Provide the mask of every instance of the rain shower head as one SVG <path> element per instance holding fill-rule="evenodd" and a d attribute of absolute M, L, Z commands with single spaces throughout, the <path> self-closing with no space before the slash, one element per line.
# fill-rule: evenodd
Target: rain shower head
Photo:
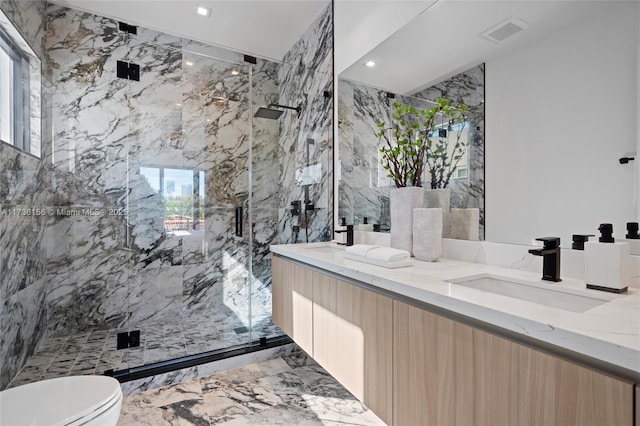
<path fill-rule="evenodd" d="M 295 110 L 299 115 L 300 111 L 300 107 L 294 107 L 283 105 L 271 104 L 267 107 L 260 107 L 253 116 L 259 118 L 263 118 L 275 120 L 279 118 L 284 112 L 283 110 L 279 109 L 273 109 L 276 108 L 288 109 Z"/>
<path fill-rule="evenodd" d="M 259 118 L 264 118 L 269 119 L 276 120 L 282 115 L 284 111 L 283 110 L 279 110 L 273 109 L 266 107 L 260 107 L 255 114 L 254 117 Z"/>

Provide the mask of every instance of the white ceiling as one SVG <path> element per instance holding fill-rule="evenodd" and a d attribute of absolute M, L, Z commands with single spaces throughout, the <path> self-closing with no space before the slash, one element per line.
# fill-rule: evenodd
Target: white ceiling
<path fill-rule="evenodd" d="M 334 22 L 335 28 L 335 38 L 336 42 L 334 48 L 336 73 L 341 73 L 368 52 L 403 27 L 418 15 L 434 4 L 438 0 L 334 0 L 335 8 Z"/>
<path fill-rule="evenodd" d="M 199 1 L 182 0 L 53 0 L 52 2 L 132 24 L 195 40 L 226 47 L 260 57 L 280 60 L 331 1 L 327 0 L 206 0 Z M 212 10 L 210 17 L 203 17 L 196 14 L 196 6 L 205 6 Z"/>
<path fill-rule="evenodd" d="M 612 1 L 537 1 L 515 0 L 489 1 L 481 0 L 440 0 L 363 56 L 339 76 L 396 93 L 410 94 L 436 83 L 496 56 L 505 54 L 538 38 L 546 37 L 580 19 L 597 11 Z M 498 44 L 481 37 L 481 33 L 513 15 L 525 21 L 530 27 Z M 377 63 L 373 68 L 364 67 L 364 62 L 370 59 Z"/>
<path fill-rule="evenodd" d="M 614 0 L 385 0 L 335 0 L 335 54 L 336 70 L 342 77 L 396 93 L 413 93 L 496 56 L 504 54 L 536 39 L 546 36 L 598 10 Z M 50 0 L 53 2 L 133 24 L 267 58 L 280 60 L 331 0 L 128 0 Z M 512 15 L 525 21 L 530 27 L 498 45 L 478 35 Z M 199 5 L 213 9 L 210 17 L 201 17 L 194 12 Z M 372 58 L 377 64 L 373 69 L 362 64 Z"/>

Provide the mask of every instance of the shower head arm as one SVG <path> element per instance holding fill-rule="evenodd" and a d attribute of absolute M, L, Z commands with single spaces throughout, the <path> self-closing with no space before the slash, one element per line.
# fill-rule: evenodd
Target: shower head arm
<path fill-rule="evenodd" d="M 294 110 L 299 113 L 301 109 L 298 105 L 298 107 L 293 107 L 285 105 L 275 104 L 274 105 L 273 103 L 269 105 L 269 108 L 274 107 L 286 109 Z"/>

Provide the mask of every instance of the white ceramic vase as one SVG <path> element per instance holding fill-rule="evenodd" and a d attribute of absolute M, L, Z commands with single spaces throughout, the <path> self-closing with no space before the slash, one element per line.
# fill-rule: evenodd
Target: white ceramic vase
<path fill-rule="evenodd" d="M 443 253 L 442 237 L 443 215 L 442 209 L 438 208 L 415 208 L 413 211 L 413 253 L 416 259 L 430 262 L 434 262 L 440 259 Z"/>
<path fill-rule="evenodd" d="M 442 238 L 450 238 L 450 204 L 451 194 L 449 188 L 443 189 L 425 189 L 424 202 L 424 208 L 438 208 L 442 209 L 443 224 L 442 229 Z"/>
<path fill-rule="evenodd" d="M 390 208 L 391 220 L 390 243 L 391 247 L 412 252 L 413 244 L 413 208 L 420 208 L 424 206 L 424 189 L 421 187 L 405 187 L 401 188 L 391 188 L 390 193 Z"/>

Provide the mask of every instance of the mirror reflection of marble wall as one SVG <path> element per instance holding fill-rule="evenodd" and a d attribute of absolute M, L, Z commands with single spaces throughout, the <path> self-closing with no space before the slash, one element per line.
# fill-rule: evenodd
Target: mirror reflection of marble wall
<path fill-rule="evenodd" d="M 455 103 L 465 103 L 469 108 L 467 126 L 469 144 L 468 151 L 468 173 L 466 178 L 451 179 L 451 208 L 478 208 L 480 212 L 480 238 L 484 240 L 484 65 L 481 64 L 410 96 L 397 94 L 391 99 L 387 91 L 344 79 L 338 81 L 338 128 L 340 165 L 339 176 L 339 217 L 345 217 L 348 223 L 361 224 L 366 216 L 370 223 L 380 224 L 383 229 L 390 229 L 389 190 L 393 184 L 379 162 L 379 149 L 381 142 L 375 134 L 378 121 L 389 121 L 394 101 L 426 109 L 432 105 L 428 102 L 441 97 L 451 100 Z M 422 185 L 428 187 L 428 181 Z"/>

